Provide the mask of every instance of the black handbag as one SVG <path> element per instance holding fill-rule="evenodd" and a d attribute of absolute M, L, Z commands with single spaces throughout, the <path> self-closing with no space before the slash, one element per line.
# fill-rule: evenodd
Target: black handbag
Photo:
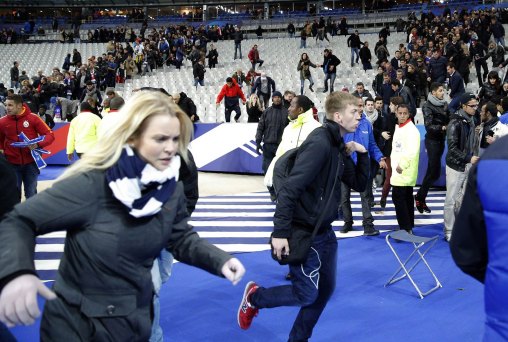
<path fill-rule="evenodd" d="M 329 196 L 318 220 L 312 232 L 301 228 L 297 228 L 293 227 L 291 230 L 291 236 L 287 238 L 290 252 L 281 256 L 279 260 L 274 252 L 272 243 L 273 233 L 272 234 L 269 241 L 271 249 L 271 257 L 281 265 L 298 265 L 303 263 L 306 261 L 314 239 L 321 224 L 334 192 L 335 187 L 339 176 L 340 164 L 339 164 Z"/>

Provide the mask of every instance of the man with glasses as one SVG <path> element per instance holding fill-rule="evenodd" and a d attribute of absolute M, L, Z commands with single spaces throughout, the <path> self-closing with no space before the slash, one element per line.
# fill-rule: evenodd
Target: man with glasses
<path fill-rule="evenodd" d="M 460 191 L 469 171 L 470 167 L 478 161 L 478 155 L 475 130 L 474 116 L 478 108 L 478 101 L 475 95 L 468 93 L 464 93 L 460 98 L 459 102 L 461 107 L 455 114 L 451 115 L 449 124 L 447 130 L 447 139 L 448 149 L 446 157 L 446 185 L 447 189 L 444 207 L 444 232 L 446 241 L 450 240 L 455 219 L 455 203 L 461 201 Z"/>

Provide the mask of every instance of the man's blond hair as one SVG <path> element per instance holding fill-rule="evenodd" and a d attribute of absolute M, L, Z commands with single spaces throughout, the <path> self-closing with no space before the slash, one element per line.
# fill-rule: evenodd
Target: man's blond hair
<path fill-rule="evenodd" d="M 338 112 L 343 114 L 348 105 L 352 105 L 356 106 L 358 103 L 358 98 L 349 93 L 341 92 L 333 92 L 328 95 L 326 99 L 325 105 L 326 117 L 329 120 L 333 120 L 334 113 Z"/>

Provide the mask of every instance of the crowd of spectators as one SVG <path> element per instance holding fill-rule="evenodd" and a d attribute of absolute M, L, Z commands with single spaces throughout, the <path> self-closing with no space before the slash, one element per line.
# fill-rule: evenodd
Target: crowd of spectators
<path fill-rule="evenodd" d="M 413 114 L 420 105 L 421 99 L 426 99 L 431 82 L 445 83 L 448 79 L 447 66 L 452 65 L 466 85 L 472 81 L 469 76 L 471 66 L 475 66 L 482 97 L 489 99 L 502 96 L 506 90 L 503 84 L 503 68 L 506 64 L 504 42 L 505 33 L 499 18 L 500 13 L 493 9 L 482 11 L 445 12 L 443 16 L 435 16 L 431 12 L 423 13 L 420 19 L 411 14 L 403 24 L 407 34 L 407 42 L 401 42 L 397 51 L 388 51 L 388 40 L 390 40 L 390 27 L 384 27 L 379 33 L 379 40 L 372 52 L 356 31 L 349 39 L 354 36 L 359 41 L 361 62 L 365 70 L 374 64 L 378 71 L 373 83 L 374 94 L 384 98 L 387 109 L 389 98 L 396 93 L 406 98 Z M 11 88 L 20 92 L 35 113 L 41 103 L 48 108 L 54 108 L 51 99 L 56 97 L 74 101 L 84 101 L 90 92 L 103 91 L 137 75 L 144 75 L 156 69 L 172 65 L 179 69 L 187 58 L 197 70 L 198 84 L 202 84 L 204 72 L 200 68 L 208 57 L 208 67 L 214 67 L 218 62 L 218 55 L 210 43 L 223 39 L 241 40 L 242 31 L 228 23 L 222 28 L 216 25 L 195 27 L 185 24 L 156 27 L 150 27 L 145 19 L 139 32 L 127 26 L 112 28 L 101 27 L 88 31 L 87 41 L 106 43 L 106 51 L 100 56 L 82 56 L 76 49 L 66 57 L 61 68 L 56 65 L 49 76 L 40 71 L 37 75 L 27 75 L 19 63 L 11 68 Z M 301 37 L 312 37 L 318 40 L 328 39 L 327 34 L 333 35 L 349 34 L 347 18 L 336 19 L 322 17 L 306 24 L 301 29 Z M 288 26 L 288 35 L 292 37 L 297 30 L 291 22 Z M 4 30 L 0 35 L 15 39 L 15 33 Z M 383 85 L 397 80 L 401 86 L 389 87 Z M 64 30 L 60 30 L 62 43 L 68 39 Z M 489 58 L 492 62 L 492 67 L 486 66 Z M 487 77 L 494 82 L 485 82 Z M 0 96 L 4 95 L 0 86 Z M 453 95 L 460 96 L 462 91 Z M 352 57 L 351 65 L 355 64 Z"/>

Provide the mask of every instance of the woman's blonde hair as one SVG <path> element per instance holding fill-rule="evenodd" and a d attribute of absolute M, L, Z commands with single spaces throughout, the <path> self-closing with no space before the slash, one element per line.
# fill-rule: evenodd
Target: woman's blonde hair
<path fill-rule="evenodd" d="M 68 168 L 62 175 L 59 180 L 78 174 L 87 172 L 93 170 L 106 170 L 115 164 L 120 157 L 124 145 L 140 136 L 146 128 L 150 119 L 156 115 L 169 115 L 178 119 L 180 124 L 180 132 L 178 149 L 178 153 L 187 163 L 188 159 L 187 147 L 192 137 L 193 131 L 192 123 L 188 117 L 178 106 L 171 102 L 170 98 L 161 92 L 153 91 L 141 91 L 136 93 L 130 98 L 116 115 L 118 115 L 115 125 L 103 134 L 93 148 L 83 155 L 81 159 Z"/>
<path fill-rule="evenodd" d="M 254 93 L 250 95 L 249 99 L 247 104 L 249 108 L 254 107 L 254 101 L 260 111 L 263 111 L 264 109 L 262 104 L 259 98 L 256 94 L 254 94 Z"/>

